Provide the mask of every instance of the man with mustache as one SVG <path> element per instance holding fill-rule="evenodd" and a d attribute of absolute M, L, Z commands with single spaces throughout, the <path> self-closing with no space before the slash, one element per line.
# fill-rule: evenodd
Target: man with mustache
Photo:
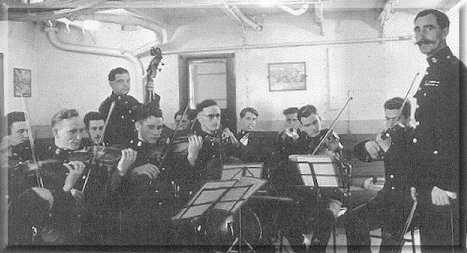
<path fill-rule="evenodd" d="M 446 43 L 446 38 L 449 32 L 449 20 L 446 14 L 434 9 L 427 9 L 418 13 L 414 20 L 414 30 L 416 42 L 421 52 L 427 56 L 427 61 L 429 65 L 417 91 L 414 96 L 417 100 L 417 108 L 415 112 L 416 127 L 409 147 L 412 152 L 412 166 L 414 167 L 412 197 L 418 200 L 418 212 L 421 218 L 420 227 L 421 243 L 423 252 L 441 252 L 459 245 L 459 158 L 459 147 L 459 112 L 460 86 L 465 84 L 466 66 L 454 56 Z"/>

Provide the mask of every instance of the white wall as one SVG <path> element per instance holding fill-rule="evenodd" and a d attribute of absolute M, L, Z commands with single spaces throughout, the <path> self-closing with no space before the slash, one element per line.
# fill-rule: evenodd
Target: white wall
<path fill-rule="evenodd" d="M 332 41 L 378 38 L 377 24 L 373 21 L 376 15 L 350 12 L 340 15 L 330 14 L 325 17 L 325 36 L 319 35 L 319 29 L 309 13 L 296 17 L 288 14 L 276 17 L 265 17 L 262 32 L 243 29 L 227 17 L 218 18 L 208 17 L 195 22 L 180 20 L 181 25 L 174 33 L 172 42 L 163 46 L 164 64 L 155 80 L 156 90 L 161 96 L 161 106 L 167 119 L 171 123 L 173 114 L 179 109 L 179 95 L 178 50 L 202 50 L 206 48 L 227 48 L 223 51 L 234 53 L 237 94 L 237 111 L 246 106 L 256 107 L 260 113 L 259 130 L 278 130 L 282 124 L 282 110 L 290 106 L 300 106 L 310 103 L 315 105 L 329 124 L 337 114 L 350 94 L 354 99 L 342 116 L 337 128 L 339 132 L 370 133 L 382 126 L 382 104 L 389 97 L 404 96 L 416 72 L 425 70 L 425 58 L 411 40 L 333 45 Z M 101 102 L 110 94 L 107 78 L 109 70 L 120 65 L 130 70 L 131 78 L 135 78 L 130 63 L 123 59 L 66 52 L 52 47 L 42 28 L 10 22 L 8 40 L 12 53 L 7 55 L 9 63 L 6 74 L 11 75 L 13 66 L 33 68 L 33 124 L 47 125 L 52 114 L 62 108 L 77 108 L 83 116 L 88 110 L 96 110 Z M 83 35 L 72 30 L 70 34 L 63 33 L 59 37 L 64 41 L 133 50 L 151 41 L 154 35 L 146 30 L 127 32 L 114 25 L 107 25 L 97 32 Z M 307 91 L 296 91 L 269 92 L 268 76 L 268 62 L 306 62 Z M 386 23 L 384 37 L 412 35 L 414 13 L 399 11 Z M 265 45 L 321 41 L 324 45 L 296 46 L 249 49 L 251 45 Z M 458 30 L 451 29 L 449 44 L 458 55 L 459 34 Z M 132 94 L 141 99 L 143 87 L 132 87 Z M 17 100 L 8 102 L 8 111 L 19 108 Z M 458 26 L 458 16 L 451 14 L 452 27 Z M 146 56 L 141 59 L 145 68 L 152 57 Z"/>

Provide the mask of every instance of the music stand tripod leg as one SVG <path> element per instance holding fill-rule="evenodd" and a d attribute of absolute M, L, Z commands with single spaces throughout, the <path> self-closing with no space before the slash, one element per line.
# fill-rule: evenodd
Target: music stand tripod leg
<path fill-rule="evenodd" d="M 248 246 L 249 250 L 248 252 L 251 252 L 256 253 L 256 252 L 252 246 L 247 240 L 242 237 L 242 214 L 241 216 L 242 207 L 240 207 L 238 211 L 239 223 L 238 231 L 237 233 L 238 235 L 232 244 L 229 248 L 227 252 L 227 253 L 231 253 L 236 252 L 241 253 L 242 251 L 242 241 Z M 238 242 L 238 251 L 234 251 L 233 248 Z"/>

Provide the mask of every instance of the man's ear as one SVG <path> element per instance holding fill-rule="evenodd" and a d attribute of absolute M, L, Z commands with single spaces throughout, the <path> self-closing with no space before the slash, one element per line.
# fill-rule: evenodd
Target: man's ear
<path fill-rule="evenodd" d="M 141 127 L 141 125 L 140 121 L 137 121 L 133 124 L 135 124 L 135 129 L 138 131 L 140 131 Z"/>
<path fill-rule="evenodd" d="M 54 138 L 58 138 L 58 130 L 55 128 L 52 129 L 52 133 L 54 137 Z"/>
<path fill-rule="evenodd" d="M 447 28 L 442 29 L 442 34 L 444 39 L 446 39 L 449 33 L 449 27 L 445 27 Z"/>

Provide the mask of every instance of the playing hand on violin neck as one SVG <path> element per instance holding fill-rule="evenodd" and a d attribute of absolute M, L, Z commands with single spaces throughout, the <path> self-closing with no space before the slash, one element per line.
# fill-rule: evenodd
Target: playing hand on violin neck
<path fill-rule="evenodd" d="M 70 162 L 66 164 L 67 163 L 63 164 L 63 165 L 68 168 L 69 172 L 65 180 L 65 185 L 64 183 L 63 190 L 66 192 L 70 191 L 81 177 L 84 171 L 85 165 L 83 162 L 79 161 L 70 161 Z"/>
<path fill-rule="evenodd" d="M 203 137 L 195 134 L 188 137 L 188 153 L 187 158 L 190 164 L 190 165 L 194 166 L 199 154 L 200 149 L 201 150 L 203 143 Z"/>
<path fill-rule="evenodd" d="M 127 172 L 129 168 L 133 163 L 136 159 L 137 155 L 137 151 L 134 150 L 130 148 L 129 148 L 121 151 L 122 156 L 118 163 L 117 168 L 118 172 L 120 176 L 124 176 Z"/>

